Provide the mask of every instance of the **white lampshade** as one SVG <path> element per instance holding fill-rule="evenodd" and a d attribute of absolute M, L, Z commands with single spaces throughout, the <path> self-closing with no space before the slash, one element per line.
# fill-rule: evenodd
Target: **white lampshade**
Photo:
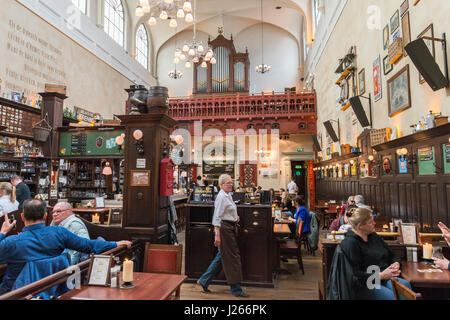
<path fill-rule="evenodd" d="M 174 58 L 174 63 L 177 64 L 180 62 L 180 59 L 177 57 Z"/>
<path fill-rule="evenodd" d="M 144 2 L 143 4 L 142 2 L 142 8 L 144 13 L 149 13 L 150 11 L 150 6 L 148 2 Z"/>
<path fill-rule="evenodd" d="M 259 68 L 259 66 L 256 66 L 255 69 L 256 72 L 258 72 Z"/>
<path fill-rule="evenodd" d="M 176 49 L 174 56 L 180 58 L 181 54 L 180 50 L 178 49 Z"/>
<path fill-rule="evenodd" d="M 186 1 L 183 6 L 183 10 L 187 12 L 191 12 L 192 11 L 192 7 L 190 2 L 188 1 Z"/>
<path fill-rule="evenodd" d="M 177 13 L 177 17 L 179 18 L 183 18 L 185 17 L 185 13 L 183 9 L 179 8 L 181 9 L 178 9 Z"/>
<path fill-rule="evenodd" d="M 195 51 L 193 48 L 189 49 L 188 54 L 188 55 L 193 56 L 195 55 Z"/>
<path fill-rule="evenodd" d="M 189 23 L 193 21 L 193 17 L 191 13 L 188 13 L 185 18 L 185 21 Z"/>
<path fill-rule="evenodd" d="M 182 52 L 188 52 L 189 50 L 189 46 L 186 44 L 184 45 L 182 50 L 184 51 Z"/>
<path fill-rule="evenodd" d="M 185 67 L 187 68 L 191 68 L 191 66 L 192 66 L 190 61 L 188 61 L 185 63 Z"/>
<path fill-rule="evenodd" d="M 135 13 L 137 17 L 142 17 L 144 15 L 144 11 L 142 7 L 140 6 L 139 5 L 136 9 L 136 12 Z"/>
<path fill-rule="evenodd" d="M 212 59 L 208 56 L 205 56 L 204 60 L 208 62 Z"/>
<path fill-rule="evenodd" d="M 181 61 L 184 61 L 186 59 L 186 55 L 184 54 L 180 54 L 179 58 L 180 58 Z"/>
<path fill-rule="evenodd" d="M 168 17 L 168 15 L 166 11 L 162 11 L 160 15 L 160 17 L 161 19 L 166 20 Z"/>
<path fill-rule="evenodd" d="M 212 59 L 211 57 L 210 63 L 212 64 L 216 64 L 216 62 L 217 62 L 215 57 L 213 57 Z"/>
<path fill-rule="evenodd" d="M 164 0 L 164 2 L 169 4 L 173 3 L 173 0 Z"/>
<path fill-rule="evenodd" d="M 177 23 L 176 19 L 171 19 L 169 26 L 172 28 L 176 28 L 178 24 Z"/>
<path fill-rule="evenodd" d="M 156 17 L 150 17 L 150 20 L 149 18 L 148 22 L 151 26 L 155 26 L 157 23 L 156 19 L 154 18 Z"/>
<path fill-rule="evenodd" d="M 199 62 L 199 58 L 198 57 L 194 57 L 193 60 L 194 63 L 198 63 Z"/>
<path fill-rule="evenodd" d="M 207 66 L 207 65 L 206 61 L 203 61 L 201 65 L 202 68 L 206 68 Z"/>
<path fill-rule="evenodd" d="M 197 49 L 197 51 L 201 53 L 204 52 L 204 47 L 200 44 Z"/>

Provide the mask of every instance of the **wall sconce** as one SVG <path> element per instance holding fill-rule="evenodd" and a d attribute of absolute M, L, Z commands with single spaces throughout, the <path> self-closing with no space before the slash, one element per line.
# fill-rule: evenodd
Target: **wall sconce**
<path fill-rule="evenodd" d="M 133 132 L 133 137 L 135 140 L 136 147 L 137 151 L 140 155 L 144 155 L 143 134 L 144 133 L 140 130 L 138 129 Z"/>
<path fill-rule="evenodd" d="M 368 159 L 370 162 L 374 162 L 374 156 L 373 155 L 369 155 Z"/>
<path fill-rule="evenodd" d="M 115 141 L 118 146 L 119 151 L 121 151 L 123 148 L 125 136 L 124 132 L 123 134 L 120 134 L 122 135 L 116 137 L 115 140 Z"/>
<path fill-rule="evenodd" d="M 102 166 L 104 162 L 105 164 L 105 165 L 102 171 L 102 174 L 105 175 L 112 175 L 112 169 L 109 162 L 105 160 L 103 161 L 102 162 Z"/>
<path fill-rule="evenodd" d="M 397 149 L 396 152 L 398 156 L 405 156 L 409 153 L 408 152 L 407 148 L 403 148 L 401 149 Z"/>

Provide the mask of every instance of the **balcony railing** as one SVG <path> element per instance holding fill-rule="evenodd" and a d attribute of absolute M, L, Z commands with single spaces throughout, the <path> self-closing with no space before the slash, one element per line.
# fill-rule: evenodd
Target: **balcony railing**
<path fill-rule="evenodd" d="M 201 120 L 224 119 L 234 118 L 237 119 L 262 118 L 289 118 L 301 115 L 316 115 L 316 92 L 303 92 L 301 93 L 266 94 L 247 96 L 236 95 L 230 96 L 218 96 L 200 97 L 178 98 L 170 99 L 169 115 L 176 120 Z"/>

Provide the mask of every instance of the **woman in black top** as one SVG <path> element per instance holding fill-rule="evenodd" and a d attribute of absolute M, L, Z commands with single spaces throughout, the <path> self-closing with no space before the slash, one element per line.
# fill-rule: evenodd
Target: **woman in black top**
<path fill-rule="evenodd" d="M 400 267 L 400 259 L 396 257 L 381 237 L 378 236 L 375 231 L 375 222 L 372 215 L 372 211 L 364 208 L 351 209 L 348 220 L 352 227 L 346 234 L 345 239 L 341 242 L 341 247 L 344 253 L 353 267 L 354 278 L 353 289 L 359 299 L 368 300 L 394 300 L 391 280 L 397 280 L 411 289 L 409 282 L 399 277 L 401 272 Z M 376 284 L 377 277 L 373 276 L 378 268 L 380 283 L 379 288 Z"/>

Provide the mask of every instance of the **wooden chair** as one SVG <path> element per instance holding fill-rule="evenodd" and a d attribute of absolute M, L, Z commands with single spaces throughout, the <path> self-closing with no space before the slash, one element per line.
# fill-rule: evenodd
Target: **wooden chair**
<path fill-rule="evenodd" d="M 279 244 L 280 246 L 280 254 L 281 256 L 290 257 L 296 257 L 299 265 L 299 267 L 302 271 L 302 274 L 304 274 L 304 270 L 301 251 L 301 242 L 303 222 L 299 219 L 298 218 L 299 221 L 296 226 L 296 233 L 294 241 L 287 241 Z"/>
<path fill-rule="evenodd" d="M 422 296 L 420 293 L 416 293 L 395 279 L 393 282 L 392 280 L 392 286 L 395 299 L 396 300 L 422 300 Z"/>
<path fill-rule="evenodd" d="M 176 245 L 152 244 L 147 242 L 145 247 L 143 272 L 177 274 L 181 274 L 182 264 L 183 247 L 182 244 Z M 180 288 L 178 288 L 173 299 L 180 300 Z"/>

